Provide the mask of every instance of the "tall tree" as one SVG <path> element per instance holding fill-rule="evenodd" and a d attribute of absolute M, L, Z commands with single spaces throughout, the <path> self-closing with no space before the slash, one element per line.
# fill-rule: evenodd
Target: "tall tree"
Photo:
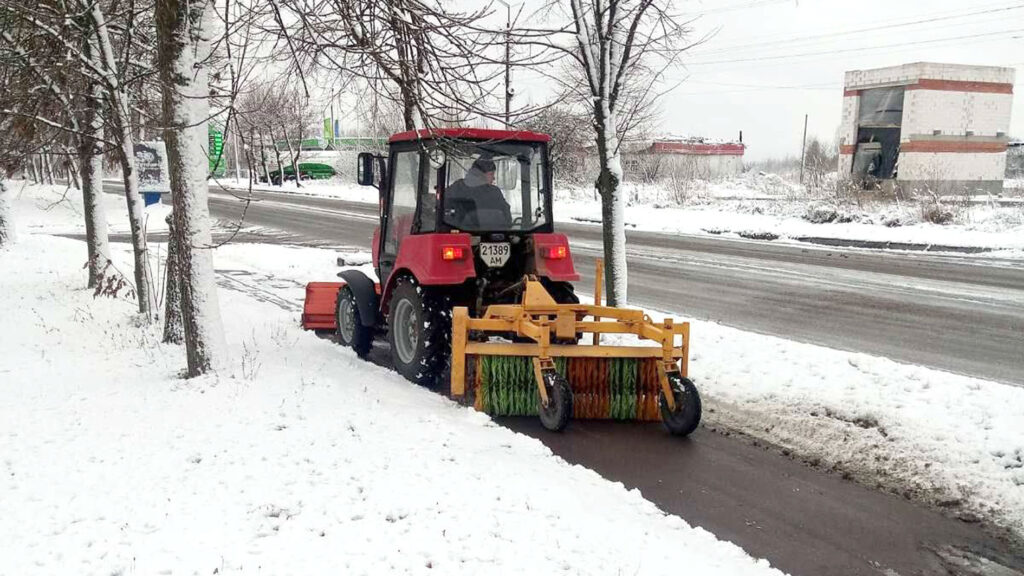
<path fill-rule="evenodd" d="M 103 118 L 101 114 L 105 94 L 102 85 L 75 71 L 77 67 L 67 67 L 66 52 L 47 32 L 39 32 L 38 26 L 26 22 L 6 5 L 0 5 L 0 17 L 7 25 L 0 32 L 0 57 L 4 62 L 3 70 L 5 90 L 0 106 L 7 114 L 0 131 L 5 137 L 4 147 L 24 152 L 39 147 L 38 143 L 58 139 L 66 141 L 68 149 L 77 148 L 85 220 L 88 261 L 88 286 L 93 289 L 100 284 L 109 262 L 109 248 L 106 215 L 100 204 L 103 177 L 102 156 L 105 147 Z M 95 39 L 69 33 L 68 41 L 77 38 L 87 58 L 94 49 Z M 34 180 L 42 180 L 36 169 L 35 155 L 21 159 Z"/>
<path fill-rule="evenodd" d="M 62 77 L 54 80 L 55 101 L 66 100 L 69 93 L 99 95 L 92 88 L 101 87 L 103 106 L 98 109 L 108 126 L 114 127 L 107 134 L 116 144 L 114 149 L 122 169 L 134 256 L 135 288 L 140 313 L 150 320 L 154 314 L 155 301 L 144 226 L 143 204 L 135 171 L 133 128 L 129 91 L 130 84 L 144 77 L 147 71 L 141 59 L 133 57 L 138 46 L 136 19 L 139 15 L 133 2 L 129 2 L 126 9 L 118 2 L 111 3 L 98 0 L 72 0 L 61 2 L 26 3 L 20 0 L 0 0 L 3 21 L 16 24 L 8 27 L 25 32 L 12 44 L 15 51 L 26 43 L 52 47 L 61 55 L 54 63 L 64 76 L 73 76 L 87 88 L 71 89 L 75 84 Z M 119 21 L 114 24 L 108 21 L 105 9 L 109 4 L 118 9 Z M 48 172 L 45 163 L 35 168 L 41 180 Z M 10 43 L 9 35 L 5 29 L 2 35 L 4 42 Z M 90 121 L 88 132 L 95 137 L 96 133 Z M 82 135 L 82 125 L 75 132 Z M 58 123 L 57 128 L 68 128 Z M 96 140 L 87 134 L 86 139 Z"/>
<path fill-rule="evenodd" d="M 226 349 L 214 277 L 207 180 L 209 161 L 205 149 L 207 138 L 206 124 L 209 117 L 209 70 L 211 50 L 210 40 L 214 7 L 212 0 L 155 0 L 155 15 L 158 43 L 157 62 L 163 95 L 164 140 L 166 144 L 173 205 L 174 223 L 172 228 L 176 242 L 182 317 L 189 378 L 215 370 L 226 361 Z"/>
<path fill-rule="evenodd" d="M 516 43 L 543 47 L 564 57 L 569 67 L 549 76 L 563 86 L 566 98 L 587 110 L 598 155 L 599 170 L 594 184 L 601 199 L 604 230 L 604 255 L 607 268 L 606 283 L 608 303 L 621 307 L 627 304 L 627 269 L 624 213 L 626 198 L 621 187 L 623 176 L 619 147 L 626 133 L 644 120 L 660 94 L 657 90 L 665 70 L 676 64 L 684 51 L 694 44 L 685 45 L 688 29 L 672 12 L 672 0 L 551 0 L 546 16 L 557 21 L 558 27 L 520 28 L 515 33 Z"/>
<path fill-rule="evenodd" d="M 303 75 L 317 71 L 359 80 L 382 98 L 395 103 L 400 108 L 405 130 L 462 122 L 474 115 L 498 118 L 502 116 L 487 105 L 504 71 L 488 64 L 484 52 L 494 46 L 494 34 L 482 29 L 479 23 L 489 14 L 490 6 L 465 12 L 452 11 L 436 0 L 327 0 L 312 3 L 304 0 L 269 0 L 275 25 L 273 33 L 282 37 L 284 47 L 297 72 Z"/>

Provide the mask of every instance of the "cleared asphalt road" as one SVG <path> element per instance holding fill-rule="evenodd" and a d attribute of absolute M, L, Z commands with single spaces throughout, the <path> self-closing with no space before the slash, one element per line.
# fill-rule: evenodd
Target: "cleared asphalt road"
<path fill-rule="evenodd" d="M 705 317 L 740 327 L 850 349 L 871 352 L 966 373 L 975 372 L 1021 384 L 1021 304 L 1024 276 L 1019 269 L 985 265 L 982 259 L 889 255 L 794 247 L 761 243 L 632 233 L 630 237 L 631 299 L 634 303 Z M 534 419 L 504 419 L 505 426 L 536 437 L 568 461 L 592 468 L 607 478 L 637 489 L 660 507 L 737 544 L 793 575 L 1024 574 L 1024 553 L 978 528 L 888 494 L 873 491 L 746 442 L 702 428 L 685 441 L 668 437 L 659 425 L 576 421 L 565 434 L 547 434 Z M 376 206 L 309 197 L 260 192 L 246 210 L 246 224 L 287 231 L 291 241 L 367 247 L 376 219 Z M 581 272 L 590 271 L 600 238 L 594 227 L 566 225 Z M 215 217 L 236 220 L 243 204 L 231 196 L 216 192 L 209 203 Z M 981 556 L 1013 570 L 984 572 L 966 568 Z M 976 329 L 942 318 L 950 313 L 967 319 L 977 312 L 984 325 Z M 926 326 L 956 329 L 957 338 L 944 337 Z M 376 347 L 371 357 L 387 365 L 386 348 Z M 1017 352 L 996 342 L 1000 336 L 1014 340 Z M 973 369 L 997 363 L 997 372 Z M 324 280 L 333 276 L 333 270 L 324 270 Z M 937 347 L 946 353 L 924 353 Z"/>

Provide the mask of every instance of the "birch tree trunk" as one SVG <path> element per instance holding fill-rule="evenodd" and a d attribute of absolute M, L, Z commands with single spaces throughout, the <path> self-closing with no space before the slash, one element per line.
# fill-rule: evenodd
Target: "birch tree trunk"
<path fill-rule="evenodd" d="M 215 370 L 226 362 L 226 348 L 219 308 L 214 274 L 208 198 L 208 159 L 204 150 L 208 139 L 206 122 L 209 116 L 207 59 L 210 54 L 209 36 L 213 13 L 212 0 L 156 0 L 155 9 L 158 43 L 158 65 L 163 94 L 164 138 L 167 149 L 179 270 L 182 316 L 189 378 Z"/>
<path fill-rule="evenodd" d="M 603 244 L 606 273 L 605 278 L 607 299 L 609 306 L 626 307 L 628 302 L 627 289 L 627 270 L 625 224 L 625 197 L 621 185 L 623 174 L 615 130 L 614 115 L 599 103 L 596 105 L 595 122 L 600 167 L 595 187 L 601 199 L 603 227 Z"/>
<path fill-rule="evenodd" d="M 111 107 L 118 107 L 121 111 L 114 112 L 115 128 L 118 132 L 119 148 L 118 158 L 121 165 L 132 241 L 134 262 L 134 272 L 139 312 L 151 319 L 155 311 L 155 296 L 151 269 L 149 265 L 146 232 L 144 222 L 144 203 L 140 193 L 134 155 L 134 141 L 129 123 L 123 112 L 127 112 L 127 102 L 120 102 L 124 94 L 114 97 Z"/>
<path fill-rule="evenodd" d="M 69 148 L 67 151 L 68 156 L 68 160 L 65 166 L 69 178 L 75 188 L 81 190 L 82 186 L 79 177 L 79 171 L 78 163 L 73 155 L 73 151 Z"/>
<path fill-rule="evenodd" d="M 86 232 L 86 240 L 89 259 L 88 287 L 94 288 L 101 283 L 110 258 L 107 220 L 102 201 L 103 164 L 102 143 L 104 136 L 103 120 L 92 105 L 86 112 L 85 120 L 82 124 L 89 132 L 89 137 L 83 137 L 79 151 L 84 213 Z M 94 92 L 97 99 L 102 98 L 102 89 L 98 85 Z"/>
<path fill-rule="evenodd" d="M 13 228 L 13 221 L 11 215 L 11 210 L 8 195 L 8 191 L 4 183 L 3 174 L 0 174 L 0 248 L 10 242 L 13 236 L 12 232 Z"/>
<path fill-rule="evenodd" d="M 104 121 L 100 111 L 105 95 L 104 87 L 99 83 L 93 83 L 91 97 L 85 100 L 79 125 L 83 134 L 78 141 L 78 168 L 80 172 L 88 256 L 88 288 L 94 288 L 101 283 L 110 259 L 107 218 L 102 199 L 102 192 L 104 170 L 103 165 L 103 151 L 105 135 Z M 87 57 L 94 58 L 97 52 L 95 40 L 83 42 L 83 51 Z"/>
<path fill-rule="evenodd" d="M 54 185 L 55 181 L 53 171 L 51 155 L 48 148 L 45 148 L 42 155 L 42 162 L 45 172 L 46 183 L 49 185 Z"/>
<path fill-rule="evenodd" d="M 119 161 L 121 166 L 133 248 L 135 285 L 139 310 L 147 319 L 152 319 L 155 305 L 152 275 L 148 259 L 148 251 L 144 223 L 144 205 L 139 189 L 134 156 L 134 140 L 131 128 L 131 111 L 129 98 L 116 73 L 119 65 L 110 37 L 106 20 L 99 3 L 93 3 L 89 15 L 95 29 L 96 42 L 92 56 L 101 63 L 96 68 L 104 71 L 109 107 L 119 146 Z"/>
<path fill-rule="evenodd" d="M 274 132 L 272 128 L 269 129 L 269 134 L 274 153 L 275 154 L 276 168 L 278 175 L 278 185 L 283 187 L 284 179 L 283 165 L 281 159 L 281 154 L 279 148 L 276 146 Z"/>
<path fill-rule="evenodd" d="M 267 184 L 271 184 L 268 166 L 267 165 L 267 160 L 263 134 L 260 130 L 259 136 L 260 162 L 263 176 Z"/>
<path fill-rule="evenodd" d="M 37 177 L 36 169 L 35 164 L 35 159 L 34 155 L 29 157 L 28 172 L 29 177 L 33 183 L 39 183 Z"/>
<path fill-rule="evenodd" d="M 181 303 L 181 269 L 179 263 L 177 234 L 174 229 L 174 219 L 173 214 L 169 214 L 167 218 L 169 236 L 166 269 L 165 312 L 163 334 L 163 343 L 181 344 L 184 339 L 184 333 Z"/>
<path fill-rule="evenodd" d="M 289 160 L 296 180 L 296 187 L 301 188 L 300 175 L 298 168 L 298 154 L 292 146 L 286 125 L 282 125 L 282 129 L 285 141 L 288 147 Z M 301 149 L 301 140 L 298 147 Z"/>

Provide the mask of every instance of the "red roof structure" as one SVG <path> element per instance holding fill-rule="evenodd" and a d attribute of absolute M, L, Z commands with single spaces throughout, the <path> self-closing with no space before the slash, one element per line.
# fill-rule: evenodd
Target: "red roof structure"
<path fill-rule="evenodd" d="M 389 142 L 399 142 L 445 138 L 470 140 L 548 142 L 552 139 L 550 135 L 528 131 L 515 131 L 491 129 L 469 128 L 438 128 L 414 130 L 398 133 L 390 137 Z"/>

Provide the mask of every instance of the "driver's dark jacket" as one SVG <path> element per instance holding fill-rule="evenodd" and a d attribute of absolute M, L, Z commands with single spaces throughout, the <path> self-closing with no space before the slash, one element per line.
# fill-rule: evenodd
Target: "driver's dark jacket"
<path fill-rule="evenodd" d="M 444 195 L 445 217 L 449 225 L 469 229 L 494 230 L 507 230 L 512 226 L 511 209 L 500 188 L 487 183 L 482 173 L 471 169 L 464 178 L 458 180 L 446 188 Z"/>

